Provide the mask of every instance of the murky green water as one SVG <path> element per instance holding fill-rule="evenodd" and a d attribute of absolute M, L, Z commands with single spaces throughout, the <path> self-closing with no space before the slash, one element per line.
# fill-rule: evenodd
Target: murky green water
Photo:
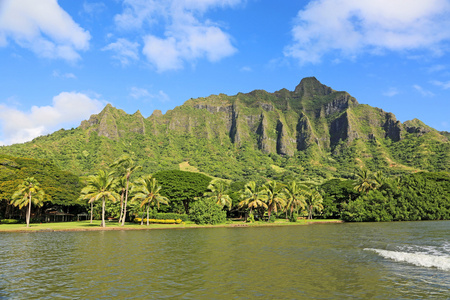
<path fill-rule="evenodd" d="M 304 226 L 247 228 L 224 228 L 138 231 L 11 233 L 0 234 L 0 299 L 166 299 L 254 299 L 258 297 L 267 299 L 450 299 L 450 221 L 437 222 L 374 223 L 358 224 L 335 224 Z"/>

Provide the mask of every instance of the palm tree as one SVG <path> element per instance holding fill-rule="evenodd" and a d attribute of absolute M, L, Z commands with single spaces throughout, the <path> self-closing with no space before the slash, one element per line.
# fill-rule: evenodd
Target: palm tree
<path fill-rule="evenodd" d="M 254 181 L 251 181 L 245 185 L 244 189 L 241 193 L 241 197 L 242 201 L 238 204 L 239 207 L 248 206 L 246 207 L 250 209 L 250 214 L 252 214 L 253 209 L 259 209 L 264 210 L 268 208 L 266 203 L 262 200 L 262 197 L 260 189 L 259 189 Z M 260 214 L 263 215 L 263 212 Z"/>
<path fill-rule="evenodd" d="M 107 199 L 113 202 L 119 199 L 119 195 L 115 192 L 116 186 L 116 182 L 113 176 L 113 172 L 107 172 L 103 170 L 99 170 L 97 175 L 91 175 L 87 180 L 87 186 L 82 189 L 81 193 L 84 199 L 89 199 L 89 204 L 100 199 L 102 200 L 102 221 L 101 226 L 106 228 L 105 219 L 105 204 Z"/>
<path fill-rule="evenodd" d="M 117 173 L 121 176 L 122 176 L 126 179 L 125 198 L 123 209 L 122 223 L 121 226 L 125 226 L 124 225 L 126 219 L 126 215 L 128 195 L 130 180 L 131 175 L 136 171 L 137 171 L 143 168 L 141 166 L 137 166 L 133 160 L 130 156 L 125 154 L 118 158 L 111 166 L 111 167 L 116 168 L 118 169 Z"/>
<path fill-rule="evenodd" d="M 29 227 L 30 223 L 31 213 L 31 209 L 32 203 L 38 206 L 42 206 L 45 193 L 40 187 L 39 183 L 34 177 L 30 177 L 25 179 L 22 183 L 18 185 L 16 192 L 12 195 L 11 204 L 15 206 L 19 206 L 19 210 L 20 209 L 25 206 L 28 206 L 26 217 L 26 227 Z"/>
<path fill-rule="evenodd" d="M 121 177 L 116 180 L 117 186 L 117 190 L 120 195 L 120 208 L 119 225 L 121 222 L 123 217 L 124 205 L 124 198 L 126 190 L 127 182 L 126 184 L 126 179 L 125 177 Z"/>
<path fill-rule="evenodd" d="M 371 177 L 370 171 L 363 167 L 357 170 L 356 175 L 357 177 L 354 183 L 354 189 L 360 192 L 364 192 L 368 193 L 369 190 L 374 189 L 375 183 L 375 182 Z"/>
<path fill-rule="evenodd" d="M 150 175 L 140 178 L 136 183 L 135 187 L 133 188 L 133 192 L 137 194 L 130 200 L 133 201 L 141 201 L 140 207 L 147 205 L 147 227 L 149 224 L 149 210 L 150 206 L 155 206 L 159 209 L 160 204 L 168 204 L 169 200 L 165 197 L 160 194 L 161 186 L 157 185 L 157 180 Z"/>
<path fill-rule="evenodd" d="M 386 182 L 386 178 L 381 170 L 376 172 L 375 172 L 373 176 L 374 180 L 374 189 L 378 189 L 383 186 Z"/>
<path fill-rule="evenodd" d="M 308 213 L 308 219 L 312 219 L 312 215 L 314 210 L 321 211 L 323 208 L 323 204 L 322 206 L 323 199 L 320 193 L 315 189 L 311 189 L 305 193 L 305 202 L 307 207 Z"/>
<path fill-rule="evenodd" d="M 271 212 L 273 211 L 276 213 L 278 212 L 278 208 L 281 209 L 286 206 L 285 200 L 285 196 L 283 192 L 283 185 L 280 184 L 273 180 L 270 181 L 263 185 L 263 193 L 266 197 L 265 201 L 266 201 L 268 208 L 268 216 L 270 221 Z"/>
<path fill-rule="evenodd" d="M 285 185 L 284 192 L 287 201 L 286 206 L 286 219 L 287 217 L 288 208 L 290 211 L 290 216 L 292 216 L 293 211 L 296 210 L 296 212 L 300 206 L 303 210 L 305 207 L 305 198 L 303 195 L 303 191 L 298 184 L 294 181 L 291 182 L 291 183 L 286 186 Z"/>
<path fill-rule="evenodd" d="M 205 192 L 204 196 L 208 197 L 216 202 L 216 204 L 220 205 L 221 207 L 228 206 L 228 209 L 231 209 L 232 203 L 232 201 L 230 197 L 227 193 L 229 186 L 226 182 L 218 180 L 215 180 L 210 183 L 208 187 L 209 191 Z"/>

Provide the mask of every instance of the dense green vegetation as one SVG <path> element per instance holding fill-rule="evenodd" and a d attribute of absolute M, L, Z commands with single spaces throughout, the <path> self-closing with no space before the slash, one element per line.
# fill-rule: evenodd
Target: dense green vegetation
<path fill-rule="evenodd" d="M 335 218 L 340 218 L 346 221 L 405 221 L 428 220 L 450 220 L 450 173 L 432 173 L 422 172 L 394 178 L 383 178 L 379 181 L 369 177 L 370 187 L 359 192 L 355 191 L 354 187 L 358 187 L 358 181 L 348 180 L 343 181 L 333 180 L 321 185 L 324 192 L 324 217 Z"/>
<path fill-rule="evenodd" d="M 190 204 L 203 196 L 206 191 L 207 193 L 207 188 L 212 179 L 211 177 L 198 173 L 175 170 L 169 170 L 165 171 L 161 171 L 152 175 L 162 187 L 161 194 L 170 199 L 171 205 L 171 210 L 180 213 L 184 212 L 188 215 L 190 208 Z"/>
<path fill-rule="evenodd" d="M 43 197 L 43 206 L 35 212 L 36 216 L 43 214 L 45 210 L 54 207 L 65 207 L 65 213 L 69 208 L 71 212 L 78 212 L 81 208 L 77 202 L 82 186 L 79 177 L 67 171 L 62 171 L 53 164 L 46 160 L 13 157 L 6 155 L 0 155 L 0 218 L 24 218 L 26 213 L 10 204 L 13 194 L 17 189 L 18 185 L 22 183 L 24 179 L 32 177 L 39 183 L 41 188 L 46 193 Z"/>
<path fill-rule="evenodd" d="M 287 178 L 297 178 L 303 181 L 323 181 L 334 177 L 349 178 L 353 176 L 354 169 L 362 165 L 371 170 L 381 170 L 388 175 L 406 174 L 415 171 L 450 171 L 450 142 L 443 143 L 427 137 L 434 133 L 428 133 L 420 138 L 407 133 L 404 141 L 392 142 L 389 138 L 370 142 L 355 140 L 349 143 L 340 142 L 328 153 L 313 145 L 306 150 L 296 152 L 290 157 L 277 154 L 267 154 L 247 143 L 237 146 L 230 141 L 204 138 L 192 135 L 144 136 L 132 132 L 118 140 L 112 140 L 95 132 L 88 133 L 80 129 L 65 131 L 61 130 L 48 137 L 37 138 L 33 142 L 17 145 L 12 148 L 0 147 L 16 157 L 32 157 L 45 160 L 60 169 L 69 171 L 79 175 L 89 175 L 93 170 L 103 168 L 111 164 L 118 157 L 125 153 L 133 154 L 137 163 L 143 167 L 139 174 L 148 174 L 169 169 L 177 169 L 180 163 L 185 162 L 203 172 L 215 177 L 237 181 L 262 181 L 268 178 L 283 180 Z"/>
<path fill-rule="evenodd" d="M 208 224 L 213 225 L 224 223 L 226 220 L 226 212 L 222 210 L 221 206 L 216 204 L 214 200 L 210 198 L 203 198 L 193 203 L 190 213 L 190 219 L 197 224 L 204 225 Z"/>
<path fill-rule="evenodd" d="M 78 191 L 77 200 L 57 203 L 62 207 L 73 206 L 75 202 L 78 208 L 89 210 L 91 217 L 102 219 L 102 226 L 106 226 L 106 217 L 113 218 L 121 217 L 120 222 L 124 223 L 126 219 L 131 220 L 146 213 L 146 219 L 178 220 L 190 220 L 199 224 L 212 224 L 223 223 L 226 217 L 244 216 L 249 223 L 258 220 L 274 221 L 275 216 L 295 222 L 298 216 L 306 218 L 342 219 L 346 221 L 397 221 L 450 219 L 450 175 L 446 172 L 422 172 L 386 178 L 381 171 L 373 173 L 364 168 L 356 170 L 352 179 L 333 179 L 320 184 L 309 181 L 280 181 L 273 179 L 258 183 L 254 181 L 232 183 L 212 178 L 200 173 L 175 170 L 160 171 L 150 175 L 142 175 L 131 179 L 128 172 L 111 172 L 117 168 L 117 164 L 112 164 L 109 171 L 101 170 L 87 178 L 85 187 L 80 192 L 79 181 L 68 191 L 68 195 Z M 32 210 L 29 199 L 30 187 L 40 187 L 33 191 L 33 203 L 40 204 L 46 199 L 50 204 L 52 199 L 36 192 L 42 186 L 33 178 L 26 178 L 10 191 L 15 193 L 3 198 L 3 215 L 7 215 L 13 204 L 23 210 L 21 214 L 15 214 L 16 218 L 25 215 L 28 224 Z M 22 160 L 9 157 L 4 159 L 4 166 L 13 166 L 18 170 L 25 169 L 16 162 L 25 162 L 32 167 L 34 160 Z M 118 204 L 125 189 L 122 184 L 128 175 L 130 179 L 128 184 L 130 201 Z M 39 207 L 33 207 L 35 218 L 39 213 Z M 41 172 L 45 182 L 49 182 L 45 175 Z M 126 210 L 127 206 L 131 213 L 127 215 Z M 52 166 L 41 162 L 43 166 Z M 140 166 L 133 165 L 137 170 Z M 4 168 L 3 173 L 10 169 Z M 3 219 L 13 219 L 8 216 Z M 54 166 L 51 170 L 56 173 Z"/>

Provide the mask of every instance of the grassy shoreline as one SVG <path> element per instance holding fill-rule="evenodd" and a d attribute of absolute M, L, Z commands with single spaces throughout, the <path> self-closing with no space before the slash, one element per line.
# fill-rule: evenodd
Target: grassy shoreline
<path fill-rule="evenodd" d="M 25 224 L 0 224 L 0 233 L 13 232 L 59 232 L 82 231 L 100 231 L 135 230 L 169 229 L 184 229 L 207 228 L 219 228 L 228 227 L 232 228 L 239 227 L 256 227 L 279 226 L 292 226 L 318 224 L 344 223 L 340 220 L 300 220 L 297 222 L 290 222 L 283 220 L 278 220 L 274 223 L 261 222 L 247 223 L 240 221 L 234 221 L 230 223 L 226 223 L 214 225 L 197 225 L 193 223 L 179 224 L 150 224 L 149 226 L 132 223 L 126 223 L 126 225 L 122 227 L 116 222 L 107 222 L 106 227 L 104 228 L 100 226 L 101 221 L 95 219 L 92 224 L 88 221 L 65 222 L 53 223 L 31 224 L 28 229 Z"/>

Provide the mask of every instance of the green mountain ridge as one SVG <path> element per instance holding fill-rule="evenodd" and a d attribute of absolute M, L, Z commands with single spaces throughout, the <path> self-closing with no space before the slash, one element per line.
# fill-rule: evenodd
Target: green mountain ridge
<path fill-rule="evenodd" d="M 44 158 L 50 160 L 64 170 L 70 170 L 80 175 L 105 167 L 124 152 L 133 154 L 146 172 L 177 168 L 180 163 L 187 162 L 201 171 L 217 177 L 239 180 L 244 179 L 258 179 L 280 176 L 300 177 L 305 180 L 311 178 L 350 177 L 356 167 L 362 166 L 395 174 L 424 170 L 431 171 L 450 171 L 450 146 L 448 134 L 436 130 L 416 119 L 400 123 L 394 114 L 360 103 L 347 92 L 337 91 L 320 83 L 315 77 L 302 79 L 293 92 L 285 89 L 271 93 L 261 90 L 229 96 L 222 94 L 189 100 L 164 114 L 156 110 L 147 119 L 138 111 L 131 115 L 108 104 L 101 112 L 82 122 L 78 128 L 70 130 L 60 130 L 50 135 L 39 137 L 28 143 L 0 147 L 0 153 L 23 157 Z M 273 166 L 281 167 L 284 172 L 274 172 Z"/>

